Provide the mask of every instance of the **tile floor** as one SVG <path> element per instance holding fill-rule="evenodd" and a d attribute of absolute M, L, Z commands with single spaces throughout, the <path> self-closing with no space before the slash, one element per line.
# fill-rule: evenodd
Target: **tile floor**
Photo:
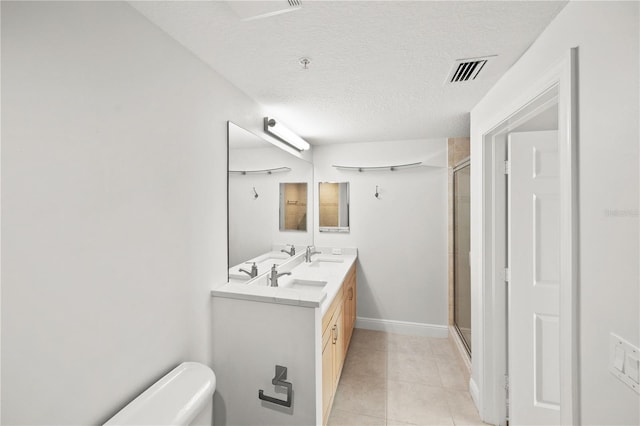
<path fill-rule="evenodd" d="M 402 335 L 355 328 L 329 420 L 329 426 L 383 425 L 483 425 L 468 391 L 468 373 L 459 354 L 448 339 L 443 339 Z"/>

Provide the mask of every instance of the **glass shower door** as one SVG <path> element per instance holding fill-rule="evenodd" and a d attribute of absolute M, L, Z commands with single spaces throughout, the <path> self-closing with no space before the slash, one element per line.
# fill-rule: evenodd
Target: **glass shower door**
<path fill-rule="evenodd" d="M 470 281 L 470 261 L 469 257 L 470 247 L 470 165 L 466 163 L 454 169 L 453 180 L 454 209 L 453 207 L 454 222 L 454 324 L 470 356 L 471 354 L 471 304 Z"/>

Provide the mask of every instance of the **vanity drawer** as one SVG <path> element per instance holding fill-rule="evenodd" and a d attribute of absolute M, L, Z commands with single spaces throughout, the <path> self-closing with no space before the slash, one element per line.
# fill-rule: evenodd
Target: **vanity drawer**
<path fill-rule="evenodd" d="M 344 296 L 344 287 L 345 289 L 344 283 L 338 291 L 334 299 L 329 308 L 323 317 L 322 322 L 322 331 L 323 337 L 327 330 L 327 329 L 332 322 L 332 319 L 338 309 L 342 307 Z"/>

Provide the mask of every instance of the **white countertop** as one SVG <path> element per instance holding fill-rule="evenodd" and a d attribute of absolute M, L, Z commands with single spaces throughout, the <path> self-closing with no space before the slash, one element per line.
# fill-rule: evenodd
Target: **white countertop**
<path fill-rule="evenodd" d="M 320 308 L 323 316 L 335 297 L 348 272 L 357 259 L 357 249 L 347 248 L 340 249 L 324 248 L 315 248 L 322 253 L 313 255 L 311 263 L 304 263 L 305 251 L 295 255 L 288 260 L 278 265 L 278 273 L 291 272 L 291 274 L 279 277 L 279 287 L 269 287 L 268 282 L 268 273 L 264 273 L 253 279 L 242 282 L 234 280 L 210 292 L 213 297 L 222 297 L 291 305 Z M 317 289 L 293 288 L 287 287 L 298 282 L 305 283 L 309 281 L 316 281 L 327 282 L 321 289 Z M 341 254 L 332 254 L 340 251 Z"/>

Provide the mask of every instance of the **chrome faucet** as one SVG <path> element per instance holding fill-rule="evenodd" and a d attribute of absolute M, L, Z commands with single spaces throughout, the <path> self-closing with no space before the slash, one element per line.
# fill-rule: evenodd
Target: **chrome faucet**
<path fill-rule="evenodd" d="M 278 273 L 276 268 L 277 264 L 274 264 L 271 269 L 270 276 L 269 275 L 270 286 L 273 287 L 278 287 L 278 278 L 284 275 L 291 275 L 291 272 L 288 272 Z"/>
<path fill-rule="evenodd" d="M 293 245 L 291 245 L 291 249 L 289 251 L 285 249 L 283 249 L 280 251 L 289 254 L 290 256 L 294 256 L 295 254 L 295 246 Z"/>
<path fill-rule="evenodd" d="M 319 251 L 315 251 L 315 246 L 307 246 L 305 256 L 305 263 L 309 263 L 311 262 L 311 258 L 314 254 L 318 254 L 322 253 Z M 313 252 L 312 250 L 313 248 Z"/>
<path fill-rule="evenodd" d="M 255 262 L 254 261 L 252 265 L 250 271 L 240 268 L 239 271 L 239 272 L 243 272 L 249 275 L 250 278 L 255 278 L 258 274 L 258 270 Z"/>

